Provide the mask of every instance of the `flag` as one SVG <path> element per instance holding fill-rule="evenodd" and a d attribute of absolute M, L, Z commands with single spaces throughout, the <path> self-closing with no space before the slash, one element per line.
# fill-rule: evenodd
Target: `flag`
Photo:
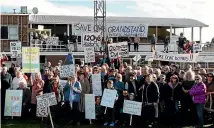
<path fill-rule="evenodd" d="M 66 58 L 68 60 L 69 64 L 73 64 L 73 55 L 70 53 L 69 53 Z"/>

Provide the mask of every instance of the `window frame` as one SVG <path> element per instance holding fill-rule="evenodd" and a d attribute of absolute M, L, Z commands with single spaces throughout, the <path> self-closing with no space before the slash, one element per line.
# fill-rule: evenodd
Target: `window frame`
<path fill-rule="evenodd" d="M 0 39 L 1 40 L 15 40 L 13 41 L 17 40 L 18 42 L 19 38 L 19 26 L 17 25 L 1 25 L 1 27 L 7 27 L 8 31 L 8 38 L 6 39 Z M 17 34 L 10 34 L 11 32 L 10 33 L 10 28 L 16 28 L 16 32 Z M 15 36 L 17 35 L 17 38 L 15 39 L 11 39 L 11 37 L 12 35 Z"/>

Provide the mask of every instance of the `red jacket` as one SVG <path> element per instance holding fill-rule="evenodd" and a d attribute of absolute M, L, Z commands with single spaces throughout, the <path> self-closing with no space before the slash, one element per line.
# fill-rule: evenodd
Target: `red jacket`
<path fill-rule="evenodd" d="M 2 67 L 3 62 L 4 62 L 8 61 L 8 57 L 6 56 L 5 56 L 1 59 L 0 60 L 0 67 Z"/>

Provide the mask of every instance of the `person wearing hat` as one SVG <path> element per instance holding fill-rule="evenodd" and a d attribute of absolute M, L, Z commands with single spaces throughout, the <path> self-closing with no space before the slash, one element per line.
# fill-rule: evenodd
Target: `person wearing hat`
<path fill-rule="evenodd" d="M 207 76 L 207 81 L 205 82 L 207 89 L 207 94 L 206 92 L 207 97 L 207 101 L 205 107 L 207 111 L 211 112 L 212 120 L 213 123 L 214 121 L 214 101 L 213 103 L 214 97 L 214 72 L 210 72 L 212 73 L 208 73 Z"/>

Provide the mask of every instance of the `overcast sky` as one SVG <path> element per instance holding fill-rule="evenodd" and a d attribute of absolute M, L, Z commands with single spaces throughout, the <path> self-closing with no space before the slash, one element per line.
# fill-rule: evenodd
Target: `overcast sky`
<path fill-rule="evenodd" d="M 155 17 L 178 18 L 190 18 L 198 20 L 210 26 L 209 28 L 203 28 L 202 33 L 202 38 L 203 42 L 210 41 L 213 36 L 214 38 L 214 8 L 213 10 L 214 4 L 214 0 L 107 0 L 107 16 L 125 16 L 148 17 Z M 35 0 L 1 0 L 1 12 L 11 12 L 15 9 L 20 10 L 20 6 L 27 6 L 30 13 L 33 7 L 37 7 L 39 10 L 39 14 L 65 15 L 93 16 L 94 11 L 93 10 L 93 0 Z M 199 40 L 199 29 L 195 27 L 194 36 L 194 40 Z M 185 29 L 185 36 L 190 39 L 191 29 Z M 178 30 L 177 33 L 178 33 L 182 30 Z"/>

